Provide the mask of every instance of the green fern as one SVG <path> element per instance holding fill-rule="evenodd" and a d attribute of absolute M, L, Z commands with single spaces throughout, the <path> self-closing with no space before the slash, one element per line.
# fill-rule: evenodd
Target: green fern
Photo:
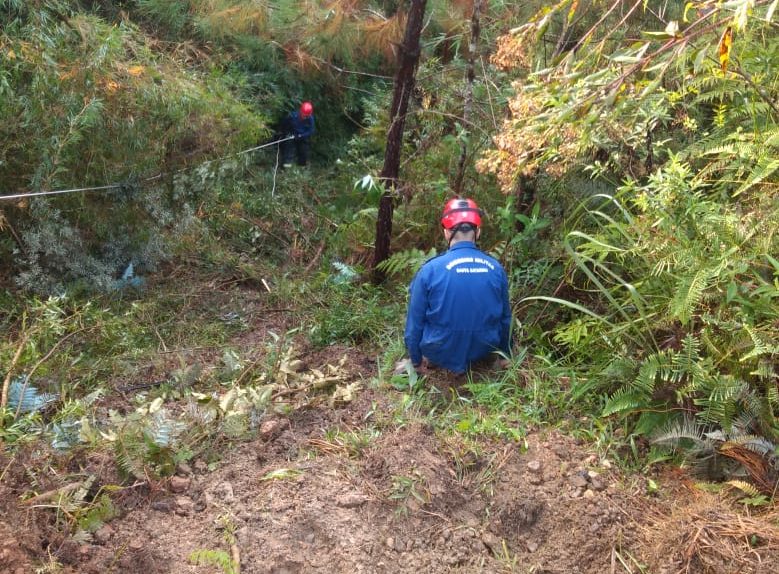
<path fill-rule="evenodd" d="M 426 253 L 418 249 L 411 249 L 395 253 L 376 267 L 388 275 L 399 275 L 407 273 L 413 274 L 419 269 L 426 260 L 435 255 L 435 248 L 431 248 L 429 252 Z"/>
<path fill-rule="evenodd" d="M 718 275 L 718 270 L 714 269 L 699 269 L 694 275 L 683 277 L 677 286 L 676 293 L 670 304 L 670 312 L 672 316 L 679 319 L 683 325 L 687 324 L 703 297 L 704 291 L 710 287 L 714 278 Z"/>
<path fill-rule="evenodd" d="M 602 416 L 607 416 L 617 413 L 634 412 L 649 406 L 648 398 L 646 394 L 638 390 L 623 388 L 612 395 L 608 400 L 602 411 Z"/>
<path fill-rule="evenodd" d="M 697 447 L 711 452 L 715 446 L 711 439 L 707 438 L 703 427 L 694 419 L 690 417 L 682 417 L 675 420 L 671 421 L 664 427 L 654 432 L 651 437 L 651 443 L 676 445 L 684 441 L 689 441 Z"/>
<path fill-rule="evenodd" d="M 749 336 L 753 344 L 753 348 L 751 351 L 740 357 L 739 362 L 745 362 L 755 358 L 767 355 L 771 356 L 779 354 L 779 346 L 771 344 L 764 336 L 755 329 L 749 325 L 745 324 L 744 329 Z"/>

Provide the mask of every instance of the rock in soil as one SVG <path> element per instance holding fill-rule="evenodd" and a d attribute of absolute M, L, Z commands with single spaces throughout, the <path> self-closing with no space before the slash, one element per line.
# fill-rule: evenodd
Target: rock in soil
<path fill-rule="evenodd" d="M 188 477 L 176 476 L 171 477 L 169 482 L 170 490 L 175 493 L 181 493 L 186 492 L 189 488 L 192 480 Z"/>
<path fill-rule="evenodd" d="M 97 543 L 102 544 L 106 544 L 114 536 L 115 532 L 113 528 L 109 525 L 105 524 L 94 533 L 94 538 Z"/>

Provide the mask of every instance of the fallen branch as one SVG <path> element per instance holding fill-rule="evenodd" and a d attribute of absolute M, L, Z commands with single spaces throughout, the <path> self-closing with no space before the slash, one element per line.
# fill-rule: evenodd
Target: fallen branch
<path fill-rule="evenodd" d="M 22 504 L 29 505 L 36 504 L 54 499 L 62 495 L 65 495 L 75 491 L 82 487 L 86 482 L 86 480 L 76 482 L 67 484 L 61 487 L 51 490 L 45 492 L 30 498 L 22 501 Z"/>
<path fill-rule="evenodd" d="M 314 256 L 304 270 L 304 274 L 309 273 L 316 263 L 323 252 L 326 244 L 327 243 L 323 240 L 320 244 Z"/>

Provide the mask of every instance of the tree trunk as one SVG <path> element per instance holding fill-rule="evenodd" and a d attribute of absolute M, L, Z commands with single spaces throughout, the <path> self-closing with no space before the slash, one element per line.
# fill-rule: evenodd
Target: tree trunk
<path fill-rule="evenodd" d="M 462 196 L 464 183 L 465 169 L 468 149 L 466 136 L 473 105 L 473 89 L 475 78 L 475 62 L 477 54 L 480 32 L 480 20 L 482 0 L 474 0 L 471 22 L 471 34 L 467 64 L 463 112 L 461 126 L 462 124 L 463 137 L 457 171 L 453 188 L 456 195 Z"/>
<path fill-rule="evenodd" d="M 395 190 L 399 178 L 400 160 L 404 127 L 410 97 L 414 86 L 416 69 L 420 52 L 420 38 L 425 10 L 426 0 L 412 0 L 405 31 L 403 43 L 400 47 L 399 68 L 395 76 L 393 96 L 390 113 L 391 122 L 388 132 L 383 166 L 380 176 L 384 182 L 385 190 L 380 200 L 376 228 L 376 234 L 372 269 L 374 282 L 378 283 L 384 280 L 385 274 L 377 269 L 377 265 L 389 257 Z"/>

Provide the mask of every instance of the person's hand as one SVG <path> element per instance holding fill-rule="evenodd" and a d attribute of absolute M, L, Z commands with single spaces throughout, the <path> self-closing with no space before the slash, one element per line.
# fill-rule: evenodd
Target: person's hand
<path fill-rule="evenodd" d="M 404 358 L 396 363 L 393 370 L 393 375 L 402 375 L 408 373 L 410 367 L 413 368 L 410 359 Z"/>
<path fill-rule="evenodd" d="M 508 368 L 511 364 L 511 360 L 501 356 L 495 358 L 493 365 L 494 368 L 503 370 Z"/>
<path fill-rule="evenodd" d="M 414 366 L 409 358 L 405 358 L 396 363 L 393 370 L 393 375 L 400 375 L 407 374 L 411 368 L 416 372 L 418 376 L 423 376 L 429 373 L 429 366 L 427 360 L 423 358 L 422 362 L 418 365 Z"/>
<path fill-rule="evenodd" d="M 420 364 L 414 367 L 415 370 L 418 376 L 426 376 L 430 371 L 430 367 L 427 359 L 423 358 Z"/>

